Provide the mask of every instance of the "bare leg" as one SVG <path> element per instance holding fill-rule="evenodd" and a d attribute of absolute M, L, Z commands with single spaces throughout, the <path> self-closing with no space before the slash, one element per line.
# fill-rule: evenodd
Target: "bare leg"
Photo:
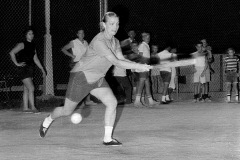
<path fill-rule="evenodd" d="M 162 103 L 166 103 L 166 95 L 168 95 L 168 91 L 169 83 L 168 82 L 164 82 L 163 91 L 162 99 Z"/>
<path fill-rule="evenodd" d="M 141 97 L 142 93 L 145 83 L 145 78 L 140 78 L 137 86 L 137 90 L 136 97 L 134 102 L 134 106 L 138 107 L 142 107 L 143 106 L 141 102 Z"/>
<path fill-rule="evenodd" d="M 203 83 L 202 86 L 202 95 L 204 95 L 206 91 L 206 83 Z M 201 87 L 200 86 L 200 88 L 201 88 Z M 199 92 L 200 94 L 200 91 Z"/>
<path fill-rule="evenodd" d="M 44 119 L 44 120 L 40 127 L 39 131 L 40 135 L 42 138 L 45 137 L 46 134 L 48 130 L 50 125 L 51 125 L 54 120 L 62 116 L 67 116 L 71 114 L 72 114 L 72 113 L 76 107 L 78 103 L 79 102 L 74 102 L 67 98 L 65 98 L 65 101 L 64 106 L 60 107 L 56 107 L 50 115 Z"/>
<path fill-rule="evenodd" d="M 150 107 L 151 106 L 158 104 L 158 102 L 154 101 L 152 95 L 151 91 L 151 87 L 149 79 L 146 79 L 145 82 L 145 89 L 149 103 Z"/>
<path fill-rule="evenodd" d="M 23 110 L 28 110 L 28 90 L 26 86 L 24 84 L 23 86 Z"/>
<path fill-rule="evenodd" d="M 230 102 L 231 100 L 231 85 L 233 85 L 229 82 L 226 82 L 227 88 L 227 102 Z"/>
<path fill-rule="evenodd" d="M 104 122 L 105 120 L 105 129 L 104 140 L 103 138 L 104 143 L 109 143 L 113 141 L 112 137 L 113 129 L 116 117 L 116 114 L 117 100 L 112 91 L 110 88 L 97 88 L 93 90 L 90 93 L 100 100 L 101 100 L 104 105 L 106 106 L 105 115 Z M 121 144 L 120 142 L 118 145 Z M 119 141 L 115 142 L 118 143 L 118 142 Z"/>
<path fill-rule="evenodd" d="M 93 90 L 90 93 L 97 98 L 102 101 L 102 103 L 106 106 L 105 115 L 105 126 L 114 126 L 116 115 L 117 100 L 112 91 L 110 88 L 97 88 Z"/>
<path fill-rule="evenodd" d="M 31 78 L 25 78 L 27 79 L 23 79 L 22 81 L 24 85 L 24 91 L 27 91 L 28 97 L 28 101 L 29 101 L 31 109 L 33 110 L 37 109 L 35 108 L 34 95 L 34 89 L 35 89 Z M 24 101 L 27 100 L 27 98 L 25 97 L 24 97 Z M 23 102 L 26 103 L 27 105 L 27 102 Z M 27 95 L 23 95 L 25 96 Z"/>
<path fill-rule="evenodd" d="M 195 82 L 194 85 L 194 102 L 197 102 L 199 98 L 200 88 L 201 90 L 201 84 L 199 82 Z"/>
<path fill-rule="evenodd" d="M 198 94 L 198 89 L 199 83 L 197 82 L 195 83 L 194 84 L 194 95 Z"/>
<path fill-rule="evenodd" d="M 234 82 L 233 85 L 233 90 L 235 93 L 235 101 L 238 102 L 238 88 L 237 87 L 238 83 L 236 82 Z"/>
<path fill-rule="evenodd" d="M 60 107 L 56 107 L 52 113 L 50 114 L 52 119 L 56 119 L 63 116 L 68 116 L 72 114 L 79 102 L 74 102 L 67 98 L 66 97 L 64 104 L 64 106 Z"/>

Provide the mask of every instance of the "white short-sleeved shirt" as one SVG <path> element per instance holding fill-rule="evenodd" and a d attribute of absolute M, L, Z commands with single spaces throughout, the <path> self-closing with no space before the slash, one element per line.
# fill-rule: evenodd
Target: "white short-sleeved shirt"
<path fill-rule="evenodd" d="M 168 50 L 164 50 L 160 52 L 156 55 L 159 57 L 161 65 L 162 64 L 164 64 L 169 63 L 172 56 L 172 52 L 171 54 Z M 165 68 L 160 68 L 160 71 L 164 71 L 171 72 L 171 67 L 163 67 Z"/>
<path fill-rule="evenodd" d="M 150 58 L 150 49 L 149 45 L 145 42 L 143 42 L 139 45 L 138 49 L 140 53 L 141 52 L 144 54 L 141 56 L 148 58 Z"/>
<path fill-rule="evenodd" d="M 115 56 L 118 52 L 122 52 L 121 50 L 119 41 L 114 37 L 110 39 L 109 39 L 105 36 L 103 32 L 101 32 L 95 36 L 89 45 L 87 52 L 83 56 L 80 60 L 74 67 L 71 71 L 72 72 L 77 72 L 81 71 L 85 74 L 86 78 L 89 83 L 93 83 L 104 77 L 106 73 L 112 65 L 112 63 L 105 57 L 111 54 L 115 54 Z"/>
<path fill-rule="evenodd" d="M 88 47 L 88 45 L 87 41 L 84 40 L 83 43 L 77 38 L 73 40 L 72 39 L 73 47 L 72 49 L 73 55 L 77 56 L 73 59 L 74 62 L 78 62 L 81 58 L 86 52 Z"/>

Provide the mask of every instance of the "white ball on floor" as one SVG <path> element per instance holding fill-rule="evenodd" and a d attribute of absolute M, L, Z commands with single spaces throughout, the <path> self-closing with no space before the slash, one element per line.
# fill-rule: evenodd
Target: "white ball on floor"
<path fill-rule="evenodd" d="M 79 124 L 82 120 L 82 118 L 81 114 L 77 113 L 73 113 L 71 116 L 71 122 L 75 124 Z"/>

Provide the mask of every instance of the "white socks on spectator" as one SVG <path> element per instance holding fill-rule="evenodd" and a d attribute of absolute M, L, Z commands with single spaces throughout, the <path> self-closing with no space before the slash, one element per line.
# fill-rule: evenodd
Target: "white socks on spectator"
<path fill-rule="evenodd" d="M 166 96 L 162 96 L 162 101 L 166 102 Z"/>
<path fill-rule="evenodd" d="M 169 95 L 166 95 L 166 101 L 170 101 Z"/>
<path fill-rule="evenodd" d="M 137 95 L 135 101 L 136 102 L 140 102 L 140 100 L 141 96 Z"/>
<path fill-rule="evenodd" d="M 227 101 L 229 101 L 230 103 L 231 99 L 231 95 L 227 95 Z"/>
<path fill-rule="evenodd" d="M 111 126 L 105 126 L 105 131 L 104 140 L 102 141 L 107 142 L 113 141 L 112 140 L 112 135 L 113 127 Z"/>
<path fill-rule="evenodd" d="M 51 115 L 47 116 L 49 117 L 46 117 L 43 123 L 43 127 L 48 128 L 51 123 L 52 123 L 53 119 L 52 120 Z"/>
<path fill-rule="evenodd" d="M 235 99 L 237 102 L 239 99 L 238 94 L 234 95 L 236 96 Z"/>

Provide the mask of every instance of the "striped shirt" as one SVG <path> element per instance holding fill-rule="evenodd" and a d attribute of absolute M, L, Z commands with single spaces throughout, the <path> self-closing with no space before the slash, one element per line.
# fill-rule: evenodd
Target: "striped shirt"
<path fill-rule="evenodd" d="M 239 58 L 236 56 L 230 57 L 228 56 L 224 58 L 224 66 L 225 70 L 236 70 L 237 71 L 238 70 L 238 66 Z"/>

